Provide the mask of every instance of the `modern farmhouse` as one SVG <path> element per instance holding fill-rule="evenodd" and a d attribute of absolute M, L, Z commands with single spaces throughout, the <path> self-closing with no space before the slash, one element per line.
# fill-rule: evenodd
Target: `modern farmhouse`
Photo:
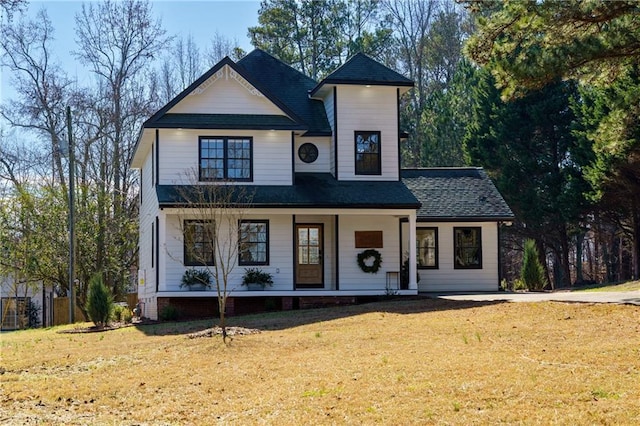
<path fill-rule="evenodd" d="M 348 301 L 384 294 L 415 295 L 420 291 L 497 291 L 499 284 L 499 223 L 513 220 L 513 214 L 482 169 L 473 168 L 401 170 L 399 112 L 399 98 L 413 86 L 413 82 L 363 54 L 357 54 L 319 83 L 309 78 L 261 50 L 255 50 L 237 62 L 224 58 L 143 124 L 131 166 L 140 170 L 140 250 L 138 295 L 147 317 L 156 318 L 162 308 L 170 304 L 190 315 L 212 315 L 216 290 L 192 291 L 180 286 L 184 272 L 215 261 L 215 253 L 206 253 L 210 238 L 230 238 L 238 250 L 230 261 L 228 315 L 258 308 L 267 301 L 277 309 L 293 309 L 322 303 Z M 203 203 L 191 198 L 213 184 L 241 190 L 246 199 L 235 232 L 210 232 L 211 220 L 203 213 Z M 258 268 L 272 275 L 273 285 L 257 292 L 241 285 L 246 268 Z"/>

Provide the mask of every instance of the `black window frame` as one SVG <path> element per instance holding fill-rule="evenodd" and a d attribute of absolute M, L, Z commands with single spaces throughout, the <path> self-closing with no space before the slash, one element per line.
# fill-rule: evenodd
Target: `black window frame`
<path fill-rule="evenodd" d="M 475 227 L 470 226 L 466 227 L 453 227 L 454 249 L 454 269 L 483 269 L 482 244 L 482 227 Z M 470 245 L 459 247 L 458 234 L 460 232 L 464 232 L 467 231 L 477 232 L 477 240 L 476 245 Z M 459 250 L 477 250 L 478 263 L 469 265 L 460 263 L 458 259 L 461 259 Z"/>
<path fill-rule="evenodd" d="M 198 173 L 199 181 L 203 182 L 225 180 L 239 182 L 249 182 L 253 181 L 253 137 L 249 136 L 199 136 L 198 153 Z M 247 141 L 249 145 L 249 163 L 248 172 L 249 176 L 245 178 L 229 177 L 230 165 L 232 161 L 244 161 L 244 158 L 229 158 L 229 141 L 235 140 Z M 222 153 L 223 157 L 203 157 L 203 141 L 210 140 L 221 140 L 223 144 Z M 218 161 L 221 160 L 223 164 L 221 177 L 209 177 L 203 175 L 203 171 L 216 168 L 203 167 L 203 161 Z"/>
<path fill-rule="evenodd" d="M 438 227 L 428 227 L 418 226 L 416 230 L 416 253 L 418 258 L 417 261 L 417 269 L 439 269 L 439 244 Z M 433 247 L 421 247 L 420 242 L 421 244 L 420 238 L 417 236 L 420 230 L 430 231 L 434 231 L 434 243 Z M 435 261 L 434 265 L 420 265 L 421 253 L 422 250 L 428 250 L 431 249 L 434 251 L 434 257 Z"/>
<path fill-rule="evenodd" d="M 246 219 L 244 220 L 240 220 L 238 226 L 238 265 L 243 266 L 262 266 L 269 265 L 269 255 L 270 237 L 269 220 L 259 219 Z M 265 246 L 264 252 L 266 258 L 262 261 L 247 261 L 242 259 L 243 250 L 242 247 L 242 226 L 245 224 L 258 224 L 265 225 L 265 241 L 251 241 L 247 244 L 260 244 Z"/>
<path fill-rule="evenodd" d="M 381 150 L 382 144 L 381 135 L 381 131 L 374 131 L 356 130 L 354 133 L 354 175 L 368 175 L 373 176 L 382 174 L 381 159 L 382 159 Z M 377 136 L 377 153 L 359 153 L 358 144 L 358 135 L 368 135 L 362 139 L 368 140 L 372 134 Z M 360 167 L 359 155 L 364 155 L 374 157 L 378 157 L 373 161 L 366 162 L 367 165 L 375 164 L 376 168 L 375 170 L 362 170 L 362 166 Z"/>
<path fill-rule="evenodd" d="M 215 230 L 215 223 L 211 220 L 194 220 L 183 220 L 183 262 L 184 266 L 215 266 L 215 250 L 214 246 Z M 190 228 L 195 225 L 206 225 L 210 225 L 210 241 L 204 240 L 200 242 L 203 243 L 203 254 L 200 255 L 204 258 L 204 252 L 208 247 L 211 251 L 209 254 L 209 259 L 206 261 L 194 258 L 190 255 L 190 251 L 188 247 L 189 242 L 187 236 Z M 196 241 L 191 242 L 196 244 Z"/>

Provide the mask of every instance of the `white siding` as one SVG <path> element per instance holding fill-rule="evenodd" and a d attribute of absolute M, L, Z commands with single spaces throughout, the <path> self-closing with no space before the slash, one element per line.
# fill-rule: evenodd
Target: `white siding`
<path fill-rule="evenodd" d="M 145 279 L 141 282 L 139 278 L 138 293 L 138 298 L 144 298 L 155 292 L 157 260 L 153 251 L 156 248 L 152 244 L 152 239 L 155 243 L 155 232 L 152 233 L 152 228 L 155 231 L 155 220 L 157 213 L 158 202 L 153 181 L 153 153 L 155 149 L 155 143 L 152 149 L 149 150 L 144 160 L 143 165 L 140 171 L 140 189 L 142 198 L 142 202 L 140 207 L 139 226 L 139 268 L 138 275 Z M 151 259 L 152 254 L 154 257 L 153 267 Z"/>
<path fill-rule="evenodd" d="M 293 265 L 292 256 L 293 250 L 292 215 L 246 214 L 242 219 L 269 220 L 269 265 L 256 266 L 273 275 L 274 283 L 270 290 L 293 290 Z M 186 268 L 183 264 L 184 251 L 181 224 L 181 220 L 197 218 L 193 215 L 187 216 L 167 215 L 167 236 L 166 245 L 161 255 L 165 255 L 167 263 L 165 281 L 160 283 L 160 291 L 184 291 L 180 286 L 180 280 Z M 228 291 L 241 291 L 247 289 L 241 286 L 245 266 L 236 265 L 229 277 Z M 222 229 L 220 234 L 225 235 L 226 231 Z"/>
<path fill-rule="evenodd" d="M 298 137 L 295 140 L 295 150 L 294 154 L 295 158 L 295 172 L 301 172 L 330 173 L 330 159 L 331 141 L 329 137 L 304 138 Z M 297 153 L 300 146 L 305 143 L 313 143 L 318 149 L 318 159 L 312 163 L 306 163 L 301 161 Z"/>
<path fill-rule="evenodd" d="M 224 75 L 207 87 L 203 92 L 198 94 L 193 93 L 185 97 L 176 105 L 167 112 L 172 113 L 194 113 L 217 114 L 255 114 L 286 115 L 280 109 L 265 97 L 254 93 L 257 93 L 253 87 L 244 82 L 246 87 L 235 79 L 230 77 L 229 72 L 230 68 L 226 65 L 222 70 Z"/>
<path fill-rule="evenodd" d="M 430 223 L 419 222 L 417 227 L 436 227 L 438 231 L 438 269 L 419 269 L 420 281 L 418 285 L 419 291 L 430 292 L 453 291 L 495 291 L 499 290 L 498 267 L 498 253 L 497 224 L 493 222 Z M 482 269 L 454 269 L 454 227 L 480 227 L 482 244 Z M 403 247 L 407 247 L 407 224 L 403 224 Z"/>
<path fill-rule="evenodd" d="M 400 261 L 399 257 L 400 249 L 399 226 L 398 218 L 391 216 L 341 216 L 339 220 L 340 250 L 340 290 L 357 290 L 386 289 L 386 271 L 400 271 Z M 381 253 L 382 263 L 379 273 L 373 274 L 362 272 L 357 263 L 357 255 L 366 248 L 355 248 L 355 231 L 383 231 L 383 248 L 374 248 Z"/>
<path fill-rule="evenodd" d="M 338 121 L 337 125 L 338 143 L 338 179 L 343 180 L 397 180 L 399 172 L 398 167 L 398 136 L 397 113 L 397 91 L 395 87 L 381 86 L 367 87 L 363 86 L 339 85 L 337 92 Z M 381 153 L 382 175 L 355 175 L 355 162 L 354 131 L 381 131 Z"/>
<path fill-rule="evenodd" d="M 216 130 L 160 129 L 159 157 L 160 184 L 192 183 L 198 172 L 199 146 L 199 136 L 230 136 L 253 137 L 253 183 L 257 185 L 292 185 L 291 131 L 242 131 L 218 129 Z"/>

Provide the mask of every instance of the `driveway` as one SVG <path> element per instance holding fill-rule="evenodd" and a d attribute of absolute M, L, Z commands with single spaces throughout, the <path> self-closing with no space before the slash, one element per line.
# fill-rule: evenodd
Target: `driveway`
<path fill-rule="evenodd" d="M 549 301 L 572 302 L 595 303 L 607 303 L 640 305 L 640 291 L 620 292 L 577 292 L 559 291 L 557 292 L 506 292 L 463 294 L 459 293 L 430 293 L 424 294 L 430 297 L 451 300 L 492 301 L 497 301 L 504 300 L 514 302 L 532 302 Z"/>

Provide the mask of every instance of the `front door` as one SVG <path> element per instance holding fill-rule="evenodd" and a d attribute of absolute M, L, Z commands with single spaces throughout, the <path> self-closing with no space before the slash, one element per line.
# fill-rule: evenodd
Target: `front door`
<path fill-rule="evenodd" d="M 323 224 L 296 224 L 296 288 L 323 288 Z"/>

